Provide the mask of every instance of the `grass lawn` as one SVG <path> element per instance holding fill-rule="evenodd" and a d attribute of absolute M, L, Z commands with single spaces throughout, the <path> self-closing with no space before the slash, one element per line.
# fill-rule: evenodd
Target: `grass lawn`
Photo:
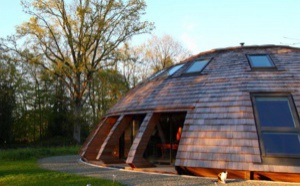
<path fill-rule="evenodd" d="M 39 168 L 37 163 L 37 159 L 44 157 L 59 155 L 64 155 L 77 154 L 79 147 L 65 147 L 63 148 L 33 148 L 10 150 L 0 150 L 0 186 L 23 186 L 27 185 L 34 186 L 75 186 L 85 186 L 90 183 L 92 186 L 105 185 L 119 186 L 123 185 L 116 182 L 114 184 L 112 181 L 75 175 L 64 173 L 46 170 Z"/>

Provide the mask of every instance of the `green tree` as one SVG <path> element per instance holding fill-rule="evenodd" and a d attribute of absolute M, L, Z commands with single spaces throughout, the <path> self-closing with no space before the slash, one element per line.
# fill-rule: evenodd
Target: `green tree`
<path fill-rule="evenodd" d="M 15 101 L 14 88 L 9 85 L 5 83 L 1 83 L 0 86 L 0 145 L 8 143 L 6 144 L 8 144 L 12 142 L 12 127 L 14 120 L 13 113 L 15 106 Z"/>
<path fill-rule="evenodd" d="M 126 1 L 118 0 L 76 0 L 72 1 L 58 0 L 32 0 L 31 2 L 23 1 L 23 7 L 26 13 L 32 16 L 30 20 L 19 26 L 17 30 L 19 36 L 23 36 L 24 45 L 20 48 L 24 51 L 18 53 L 28 62 L 38 64 L 61 79 L 61 80 L 67 88 L 73 103 L 75 113 L 74 116 L 80 117 L 74 121 L 80 121 L 85 95 L 95 72 L 113 65 L 116 61 L 111 59 L 113 57 L 112 53 L 116 50 L 119 45 L 133 36 L 139 34 L 150 32 L 153 28 L 153 24 L 145 21 L 140 21 L 141 15 L 143 15 L 146 5 L 144 1 L 140 0 L 130 0 Z M 73 137 L 80 143 L 80 129 L 81 123 L 77 122 L 74 125 L 74 130 Z"/>
<path fill-rule="evenodd" d="M 90 84 L 88 94 L 88 99 L 89 103 L 88 106 L 91 107 L 91 113 L 93 124 L 97 124 L 100 120 L 105 114 L 108 110 L 111 107 L 124 95 L 126 94 L 129 89 L 129 85 L 126 81 L 123 75 L 118 72 L 117 70 L 111 69 L 105 69 L 107 70 L 102 70 L 94 74 L 93 82 Z"/>
<path fill-rule="evenodd" d="M 13 141 L 13 137 L 12 133 L 14 120 L 14 114 L 16 103 L 15 105 L 16 100 L 15 95 L 15 87 L 17 83 L 17 75 L 18 77 L 17 71 L 13 63 L 10 59 L 8 55 L 6 55 L 4 51 L 0 50 L 0 145 L 4 144 L 8 144 L 12 142 Z"/>
<path fill-rule="evenodd" d="M 49 113 L 45 114 L 48 118 L 47 133 L 47 137 L 48 139 L 60 137 L 58 138 L 71 139 L 72 139 L 72 113 L 70 107 L 70 99 L 66 96 L 66 92 L 67 90 L 64 86 L 63 82 L 59 79 L 56 80 L 51 82 L 53 86 L 53 90 L 52 94 L 48 97 L 50 102 L 51 106 L 49 109 Z"/>

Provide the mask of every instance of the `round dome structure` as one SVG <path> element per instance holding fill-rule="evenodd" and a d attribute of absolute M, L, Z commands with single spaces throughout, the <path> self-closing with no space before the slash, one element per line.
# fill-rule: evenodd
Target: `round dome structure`
<path fill-rule="evenodd" d="M 227 170 L 229 178 L 256 179 L 300 182 L 300 131 L 299 122 L 300 98 L 300 49 L 287 46 L 265 45 L 263 46 L 243 46 L 212 50 L 193 56 L 178 64 L 163 70 L 152 76 L 146 81 L 135 87 L 114 106 L 109 111 L 104 119 L 91 133 L 80 151 L 80 155 L 85 160 L 104 164 L 127 163 L 133 168 L 150 167 L 160 164 L 168 164 L 175 167 L 179 174 L 192 174 L 200 176 L 214 177 L 222 171 Z"/>

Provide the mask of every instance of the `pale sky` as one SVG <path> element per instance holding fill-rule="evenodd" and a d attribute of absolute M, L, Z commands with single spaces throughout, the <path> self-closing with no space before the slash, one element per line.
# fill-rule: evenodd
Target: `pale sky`
<path fill-rule="evenodd" d="M 262 45 L 266 44 L 287 45 L 296 47 L 300 47 L 300 0 L 146 0 L 147 6 L 146 15 L 142 18 L 155 23 L 156 28 L 152 33 L 159 36 L 167 34 L 172 36 L 175 40 L 179 41 L 194 54 L 211 49 L 238 46 L 240 42 L 245 42 L 245 45 Z M 0 37 L 5 37 L 10 34 L 14 34 L 15 26 L 20 24 L 28 18 L 23 12 L 19 0 L 1 0 L 0 13 Z M 136 43 L 143 42 L 150 36 L 144 35 L 133 38 L 132 42 Z"/>

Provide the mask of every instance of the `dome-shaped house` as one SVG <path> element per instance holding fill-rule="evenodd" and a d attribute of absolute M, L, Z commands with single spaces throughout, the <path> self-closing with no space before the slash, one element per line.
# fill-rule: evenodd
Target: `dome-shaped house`
<path fill-rule="evenodd" d="M 83 146 L 80 152 L 81 157 L 88 161 L 97 161 L 103 164 L 128 163 L 132 168 L 150 167 L 156 164 L 168 164 L 175 167 L 179 174 L 192 174 L 200 176 L 216 176 L 219 172 L 227 170 L 229 178 L 262 179 L 300 182 L 300 132 L 299 121 L 300 101 L 300 49 L 287 46 L 264 45 L 266 46 L 244 46 L 212 50 L 193 56 L 181 63 L 160 71 L 133 89 L 113 107 L 109 111 L 106 116 L 90 135 Z"/>

